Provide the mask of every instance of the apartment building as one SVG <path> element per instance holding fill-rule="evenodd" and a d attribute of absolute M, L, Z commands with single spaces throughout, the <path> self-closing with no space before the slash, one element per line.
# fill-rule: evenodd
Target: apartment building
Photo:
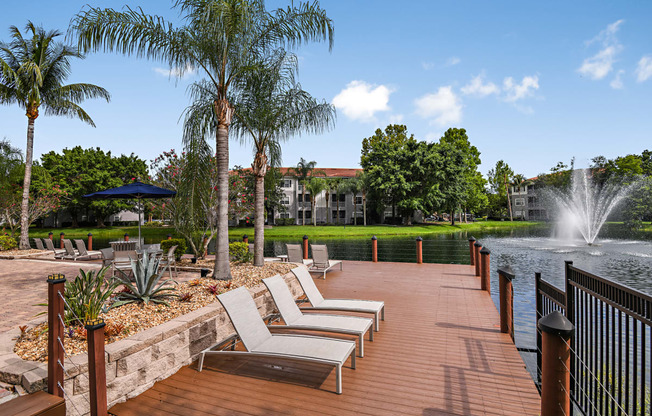
<path fill-rule="evenodd" d="M 547 211 L 543 203 L 543 199 L 541 195 L 541 184 L 536 183 L 536 178 L 532 178 L 528 180 L 527 184 L 519 187 L 513 186 L 509 187 L 509 194 L 512 206 L 513 218 L 531 221 L 547 220 L 548 216 Z"/>
<path fill-rule="evenodd" d="M 330 222 L 336 223 L 345 224 L 352 224 L 356 214 L 361 224 L 363 213 L 362 194 L 358 194 L 354 204 L 353 193 L 348 193 L 336 195 L 335 192 L 323 192 L 316 196 L 315 209 L 316 223 L 321 224 Z M 295 218 L 295 224 L 300 225 L 305 211 L 306 224 L 313 223 L 311 200 L 310 194 L 306 191 L 304 202 L 303 197 L 303 191 L 302 186 L 294 175 L 292 168 L 281 168 L 283 176 L 281 187 L 285 195 L 281 202 L 286 208 L 285 212 L 273 212 L 273 218 Z M 339 179 L 344 180 L 355 177 L 358 172 L 362 172 L 362 169 L 337 168 L 317 168 L 320 177 L 327 179 Z M 338 197 L 339 199 L 339 211 L 338 208 Z"/>

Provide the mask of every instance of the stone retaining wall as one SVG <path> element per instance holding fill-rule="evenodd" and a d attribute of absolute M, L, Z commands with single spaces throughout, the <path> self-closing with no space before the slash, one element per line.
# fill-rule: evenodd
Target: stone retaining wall
<path fill-rule="evenodd" d="M 119 341 L 106 345 L 106 375 L 108 403 L 109 407 L 138 395 L 150 388 L 157 381 L 162 380 L 176 373 L 181 367 L 189 364 L 197 359 L 201 351 L 235 334 L 234 330 L 226 313 L 219 302 L 211 304 L 165 323 L 138 333 Z M 68 415 L 89 414 L 89 387 L 87 354 L 80 354 L 65 360 L 66 376 L 64 383 Z M 15 359 L 11 356 L 13 368 L 26 370 L 14 377 L 16 384 L 21 384 L 29 393 L 46 387 L 47 364 L 23 361 L 14 354 Z M 262 283 L 250 290 L 262 317 L 276 311 L 271 296 Z M 303 292 L 296 277 L 291 273 L 283 275 L 294 297 L 298 298 Z"/>

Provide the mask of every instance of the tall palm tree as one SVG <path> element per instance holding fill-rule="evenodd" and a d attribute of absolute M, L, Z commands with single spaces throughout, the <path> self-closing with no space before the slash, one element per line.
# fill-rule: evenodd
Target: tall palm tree
<path fill-rule="evenodd" d="M 79 45 L 85 50 L 108 50 L 130 55 L 142 56 L 168 64 L 180 77 L 189 69 L 198 70 L 204 78 L 193 86 L 191 93 L 194 103 L 187 109 L 184 124 L 184 143 L 215 138 L 218 178 L 216 258 L 214 276 L 222 280 L 231 278 L 228 248 L 228 135 L 234 112 L 232 102 L 232 90 L 237 89 L 248 72 L 258 70 L 266 53 L 280 46 L 294 47 L 310 41 L 328 40 L 332 48 L 333 24 L 316 2 L 289 6 L 271 13 L 267 12 L 263 0 L 176 0 L 173 6 L 179 10 L 185 25 L 177 28 L 159 16 L 149 16 L 142 11 L 128 8 L 123 12 L 89 7 L 75 17 L 72 28 L 79 34 Z"/>
<path fill-rule="evenodd" d="M 514 187 L 515 191 L 519 191 L 520 192 L 521 187 L 525 186 L 529 184 L 529 182 L 525 176 L 521 174 L 516 174 L 512 179 L 511 183 L 510 185 Z M 524 217 L 524 210 L 521 210 L 521 218 L 523 221 Z M 509 192 L 508 194 L 508 203 L 509 201 Z"/>
<path fill-rule="evenodd" d="M 354 210 L 353 219 L 354 225 L 357 225 L 357 195 L 360 191 L 361 184 L 358 176 L 350 178 L 346 181 L 346 192 L 352 193 L 353 197 Z"/>
<path fill-rule="evenodd" d="M 19 249 L 30 249 L 28 236 L 29 226 L 28 212 L 33 156 L 34 125 L 40 111 L 47 115 L 65 116 L 79 119 L 95 127 L 91 117 L 78 105 L 88 98 L 103 98 L 108 102 L 111 96 L 104 88 L 91 84 L 80 83 L 63 85 L 70 74 L 70 58 L 84 58 L 77 49 L 65 45 L 54 40 L 62 33 L 56 31 L 47 31 L 28 22 L 25 29 L 32 37 L 27 40 L 16 26 L 10 26 L 11 39 L 10 43 L 0 42 L 0 104 L 15 104 L 25 109 L 28 120 L 24 178 L 21 208 L 21 232 Z"/>
<path fill-rule="evenodd" d="M 310 193 L 312 214 L 313 226 L 316 226 L 316 198 L 327 188 L 327 184 L 325 179 L 317 177 L 312 177 L 303 188 L 308 188 Z"/>
<path fill-rule="evenodd" d="M 358 181 L 358 186 L 359 190 L 362 194 L 363 210 L 363 225 L 366 226 L 367 224 L 366 196 L 370 188 L 370 182 L 369 177 L 364 171 L 356 173 L 356 178 Z"/>
<path fill-rule="evenodd" d="M 320 102 L 301 89 L 294 77 L 297 69 L 297 60 L 295 56 L 282 50 L 278 50 L 269 57 L 269 64 L 262 70 L 250 73 L 240 94 L 236 97 L 235 116 L 232 128 L 244 141 L 249 141 L 253 144 L 255 156 L 252 165 L 252 172 L 255 178 L 254 195 L 254 266 L 264 266 L 264 179 L 269 166 L 279 166 L 281 158 L 281 142 L 303 132 L 319 133 L 333 126 L 335 118 L 335 110 L 333 106 L 324 101 Z"/>
<path fill-rule="evenodd" d="M 307 161 L 303 158 L 300 158 L 300 161 L 298 162 L 296 167 L 291 168 L 295 178 L 297 178 L 300 185 L 302 185 L 302 204 L 306 203 L 306 186 L 309 180 L 312 175 L 314 170 L 317 163 L 316 161 Z M 305 225 L 305 208 L 302 211 L 302 225 Z"/>

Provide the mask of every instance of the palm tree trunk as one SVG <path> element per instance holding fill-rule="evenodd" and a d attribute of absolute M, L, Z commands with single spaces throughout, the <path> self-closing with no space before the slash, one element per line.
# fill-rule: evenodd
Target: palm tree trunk
<path fill-rule="evenodd" d="M 219 280 L 229 280 L 232 278 L 230 270 L 229 255 L 228 222 L 228 164 L 229 160 L 228 137 L 229 127 L 233 110 L 225 99 L 215 103 L 215 110 L 218 116 L 218 125 L 216 137 L 217 169 L 217 184 L 218 188 L 217 203 L 217 222 L 216 255 L 213 277 Z"/>
<path fill-rule="evenodd" d="M 252 166 L 255 175 L 254 196 L 254 266 L 264 266 L 264 179 L 266 167 L 266 161 L 264 153 L 262 155 L 258 153 Z"/>
<path fill-rule="evenodd" d="M 311 209 L 312 213 L 313 226 L 316 226 L 316 196 L 311 193 L 311 197 L 312 196 L 311 200 L 312 200 L 311 206 L 312 210 Z"/>
<path fill-rule="evenodd" d="M 357 225 L 357 203 L 356 199 L 357 195 L 354 191 L 353 197 L 354 207 L 354 212 L 353 216 L 354 220 L 354 225 Z"/>
<path fill-rule="evenodd" d="M 29 238 L 29 193 L 31 181 L 31 177 L 33 153 L 34 127 L 35 117 L 28 117 L 27 140 L 26 150 L 25 169 L 21 207 L 21 231 L 19 247 L 22 250 L 26 250 L 30 249 Z"/>
<path fill-rule="evenodd" d="M 363 192 L 363 224 L 366 228 L 367 223 L 367 219 L 366 204 L 366 192 Z"/>
<path fill-rule="evenodd" d="M 339 207 L 339 192 L 336 192 L 337 208 L 336 213 L 337 223 L 339 226 L 340 222 Z"/>
<path fill-rule="evenodd" d="M 304 183 L 302 186 L 302 203 L 301 201 L 302 207 L 302 225 L 306 226 L 305 225 L 305 195 L 306 197 L 305 188 L 306 184 Z"/>
<path fill-rule="evenodd" d="M 328 189 L 326 191 L 326 219 L 327 223 L 331 224 L 332 222 L 332 213 L 330 213 L 329 205 L 330 193 Z"/>

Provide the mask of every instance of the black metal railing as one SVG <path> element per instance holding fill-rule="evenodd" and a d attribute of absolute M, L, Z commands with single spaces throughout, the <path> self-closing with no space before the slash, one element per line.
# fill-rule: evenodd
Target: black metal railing
<path fill-rule="evenodd" d="M 571 262 L 566 262 L 565 273 L 565 292 L 542 280 L 540 274 L 536 275 L 537 317 L 544 316 L 554 310 L 560 310 L 575 326 L 575 334 L 570 340 L 571 360 L 571 388 L 569 394 L 576 410 L 587 415 L 652 415 L 651 375 L 652 369 L 652 297 L 633 289 L 574 267 Z M 538 333 L 538 374 L 540 374 L 541 354 L 540 336 Z"/>

